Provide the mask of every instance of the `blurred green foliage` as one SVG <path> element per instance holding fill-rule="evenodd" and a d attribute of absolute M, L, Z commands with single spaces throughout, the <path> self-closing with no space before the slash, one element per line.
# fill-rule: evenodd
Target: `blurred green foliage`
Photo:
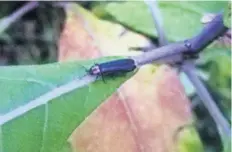
<path fill-rule="evenodd" d="M 227 4 L 226 2 L 219 2 L 213 1 L 209 2 L 205 1 L 203 2 L 199 2 L 169 1 L 159 1 L 159 7 L 161 11 L 164 24 L 164 29 L 167 36 L 170 41 L 175 41 L 184 40 L 187 38 L 191 37 L 201 30 L 203 26 L 200 21 L 202 16 L 204 13 L 211 12 L 217 12 Z M 134 30 L 153 37 L 157 36 L 156 30 L 153 21 L 152 16 L 147 6 L 143 1 L 139 1 L 133 2 L 127 1 L 129 2 L 116 2 L 108 3 L 105 8 L 106 13 L 112 16 L 114 20 Z M 129 9 L 130 13 L 127 13 Z"/>
<path fill-rule="evenodd" d="M 224 14 L 224 24 L 229 28 L 231 28 L 231 10 L 232 12 L 231 7 L 231 1 L 229 1 L 227 6 L 225 7 Z"/>
<path fill-rule="evenodd" d="M 199 139 L 198 134 L 197 134 L 195 129 L 193 128 L 187 127 L 189 128 L 183 130 L 183 132 L 182 130 L 178 136 L 178 140 L 176 141 L 183 143 L 180 145 L 179 143 L 177 148 L 178 150 L 178 152 L 203 152 L 204 150 L 203 151 L 203 146 L 201 142 L 199 142 Z"/>
<path fill-rule="evenodd" d="M 203 61 L 198 65 L 199 69 L 203 70 L 208 76 L 208 80 L 205 82 L 209 85 L 211 92 L 211 94 L 213 94 L 215 100 L 229 122 L 231 122 L 231 51 L 228 50 L 211 48 L 205 51 L 200 60 L 201 61 Z"/>

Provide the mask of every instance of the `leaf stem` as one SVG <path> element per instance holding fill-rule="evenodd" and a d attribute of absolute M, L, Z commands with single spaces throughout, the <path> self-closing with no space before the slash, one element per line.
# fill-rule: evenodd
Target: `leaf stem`
<path fill-rule="evenodd" d="M 219 132 L 223 133 L 224 136 L 230 136 L 231 132 L 229 123 L 227 121 L 215 103 L 207 90 L 204 85 L 197 76 L 196 73 L 196 68 L 192 61 L 190 61 L 183 64 L 182 68 L 184 72 L 185 72 L 189 79 L 195 87 L 197 93 L 201 99 L 203 103 L 207 109 L 217 125 Z"/>
<path fill-rule="evenodd" d="M 162 46 L 166 45 L 167 43 L 168 45 L 168 41 L 165 35 L 165 33 L 163 27 L 163 23 L 161 14 L 160 9 L 159 9 L 157 0 L 149 1 L 151 0 L 144 0 L 145 2 L 148 6 L 151 12 L 153 18 L 154 24 L 156 28 L 158 36 L 159 45 Z"/>

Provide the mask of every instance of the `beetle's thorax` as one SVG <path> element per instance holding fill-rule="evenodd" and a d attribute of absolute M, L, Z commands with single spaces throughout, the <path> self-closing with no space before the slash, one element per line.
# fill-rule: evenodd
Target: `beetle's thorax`
<path fill-rule="evenodd" d="M 95 64 L 97 65 L 92 66 L 89 71 L 90 74 L 93 75 L 99 75 L 101 72 L 99 65 Z"/>

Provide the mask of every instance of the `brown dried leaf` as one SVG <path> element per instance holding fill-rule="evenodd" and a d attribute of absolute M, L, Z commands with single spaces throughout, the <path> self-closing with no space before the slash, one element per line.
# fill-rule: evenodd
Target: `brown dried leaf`
<path fill-rule="evenodd" d="M 145 66 L 131 79 L 126 82 L 121 88 L 99 107 L 76 129 L 71 138 L 72 145 L 79 151 L 98 152 L 119 152 L 140 152 L 145 151 L 168 152 L 173 151 L 173 143 L 172 138 L 175 131 L 179 126 L 187 123 L 191 119 L 191 115 L 189 102 L 185 94 L 182 86 L 175 71 L 167 66 L 163 66 L 159 67 L 154 70 L 154 66 Z M 120 34 L 125 30 L 122 26 L 104 21 L 98 19 L 91 14 L 79 7 L 70 4 L 67 8 L 67 19 L 64 31 L 60 40 L 59 57 L 60 61 L 78 59 L 84 59 L 95 58 L 100 56 L 130 54 L 127 47 L 136 46 L 140 46 L 150 42 L 142 36 L 128 31 L 124 35 Z"/>

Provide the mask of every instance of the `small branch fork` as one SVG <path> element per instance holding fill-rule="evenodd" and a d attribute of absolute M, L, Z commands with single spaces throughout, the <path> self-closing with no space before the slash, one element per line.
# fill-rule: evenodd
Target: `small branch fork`
<path fill-rule="evenodd" d="M 158 31 L 158 36 L 162 36 L 160 37 L 159 42 L 162 47 L 146 52 L 141 55 L 130 57 L 135 60 L 137 67 L 143 66 L 143 65 L 151 63 L 179 64 L 181 63 L 180 70 L 184 72 L 195 87 L 198 95 L 214 120 L 216 124 L 219 131 L 223 137 L 231 135 L 230 125 L 221 112 L 213 100 L 203 83 L 201 82 L 196 73 L 196 69 L 193 61 L 197 58 L 199 53 L 207 47 L 213 41 L 227 32 L 228 28 L 224 26 L 223 21 L 223 16 L 220 12 L 210 23 L 206 25 L 200 33 L 192 38 L 183 41 L 170 44 L 167 44 L 167 40 L 165 36 L 162 28 L 159 23 L 155 23 Z M 145 0 L 149 7 L 152 11 L 153 18 L 155 22 L 159 21 L 154 13 L 157 8 L 153 6 L 152 2 L 148 2 Z"/>

